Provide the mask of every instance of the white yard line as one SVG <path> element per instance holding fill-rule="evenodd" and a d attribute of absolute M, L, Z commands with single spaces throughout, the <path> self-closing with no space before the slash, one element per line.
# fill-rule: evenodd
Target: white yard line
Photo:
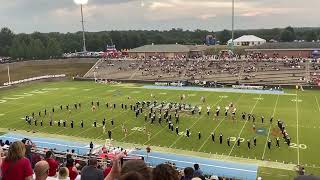
<path fill-rule="evenodd" d="M 150 139 L 152 139 L 162 132 L 162 131 L 166 129 L 166 127 L 165 127 L 161 129 L 154 135 L 148 140 L 146 142 L 145 141 L 143 145 L 144 145 L 150 141 L 152 140 Z M 221 97 L 220 100 L 215 104 L 218 104 L 222 99 Z"/>
<path fill-rule="evenodd" d="M 136 132 L 134 131 L 132 132 L 128 135 L 122 138 L 120 141 L 124 140 L 125 138 L 133 134 L 134 133 Z M 169 96 L 168 98 L 165 98 L 165 101 L 169 100 L 176 95 L 171 95 L 173 96 Z M 118 126 L 112 129 L 111 131 L 112 131 L 117 128 L 121 126 L 119 124 Z M 144 127 L 148 122 L 150 121 L 148 121 L 144 123 Z M 128 119 L 126 119 L 124 123 L 127 122 Z M 97 138 L 100 138 L 102 136 L 104 135 L 102 135 Z"/>
<path fill-rule="evenodd" d="M 183 137 L 183 135 L 179 137 L 168 147 L 171 148 Z M 202 118 L 198 118 L 198 120 L 193 123 L 189 128 L 190 130 L 193 126 L 194 128 L 194 125 L 200 121 L 204 116 L 205 118 L 205 114 Z M 219 99 L 220 100 L 216 102 L 214 106 L 215 107 L 218 103 L 222 101 L 223 98 L 222 97 Z"/>
<path fill-rule="evenodd" d="M 121 109 L 124 111 L 110 118 L 113 119 L 122 115 L 123 114 L 128 112 L 129 111 L 125 109 Z M 77 134 L 71 135 L 74 136 L 78 136 L 84 133 L 84 132 L 88 132 L 87 131 L 92 129 L 93 128 L 95 127 L 91 127 L 87 129 L 86 130 L 81 132 Z M 122 125 L 119 125 L 117 126 L 110 130 L 113 130 L 121 126 Z M 101 134 L 98 138 L 100 137 L 104 135 L 102 132 L 102 135 Z M 135 98 L 134 98 L 133 100 L 139 100 Z M 127 120 L 126 118 L 125 123 Z M 119 105 L 118 108 L 120 108 Z M 113 103 L 115 103 L 114 101 Z"/>
<path fill-rule="evenodd" d="M 203 144 L 202 144 L 198 150 L 199 153 L 200 151 L 204 146 L 210 138 L 211 136 L 211 134 L 209 134 L 208 138 L 207 138 Z M 218 125 L 217 125 L 213 131 L 214 133 L 216 130 L 220 125 L 226 118 L 225 116 L 223 119 L 223 120 L 220 121 Z M 235 104 L 237 104 L 243 95 L 242 93 L 241 95 L 238 99 Z"/>
<path fill-rule="evenodd" d="M 259 97 L 253 107 L 250 112 L 251 115 L 252 113 L 259 101 L 259 98 L 261 98 L 261 94 L 260 93 Z M 239 137 L 240 137 L 248 121 L 246 121 L 243 126 L 238 136 Z M 230 156 L 236 144 L 236 141 L 235 141 L 228 155 L 229 156 Z"/>
<path fill-rule="evenodd" d="M 89 127 L 91 128 L 87 128 L 86 130 L 79 133 L 72 135 L 74 136 L 78 136 L 88 131 L 89 130 L 94 129 L 92 128 L 97 129 L 101 129 L 99 127 L 95 128 L 93 127 Z M 122 115 L 123 114 L 129 112 L 126 110 L 122 110 L 124 111 L 120 113 L 115 116 L 111 117 L 111 119 L 113 119 Z M 114 129 L 120 126 L 119 124 L 118 126 L 117 126 L 114 128 L 112 129 Z"/>
<path fill-rule="evenodd" d="M 155 135 L 151 136 L 151 138 L 142 144 L 144 145 L 149 142 L 152 140 L 150 139 L 152 139 L 162 132 L 162 131 L 166 129 L 166 125 L 165 127 L 159 130 Z M 223 99 L 221 98 L 216 104 Z"/>
<path fill-rule="evenodd" d="M 262 157 L 262 160 L 264 160 L 265 154 L 266 149 L 268 140 L 270 135 L 272 124 L 270 124 L 270 125 L 267 137 L 264 149 Z M 272 116 L 273 117 L 274 117 L 276 110 L 278 102 L 279 96 L 278 94 L 276 101 L 274 109 Z"/>
<path fill-rule="evenodd" d="M 166 126 L 163 127 L 163 128 L 158 131 L 155 135 L 150 138 L 150 140 L 148 140 L 145 142 L 144 142 L 143 146 L 144 145 L 149 142 L 152 138 L 156 136 L 160 133 L 165 129 L 166 129 Z M 165 101 L 169 100 L 176 95 L 171 95 L 173 96 L 169 96 L 168 98 L 165 98 Z M 148 123 L 150 121 L 147 121 L 144 125 Z M 133 133 L 128 134 L 130 135 Z M 135 132 L 134 130 L 133 134 Z"/>
<path fill-rule="evenodd" d="M 128 135 L 123 137 L 120 141 L 121 142 L 122 141 L 137 131 L 132 131 L 132 132 L 128 134 Z M 145 126 L 148 122 L 148 121 L 144 123 L 143 126 Z"/>
<path fill-rule="evenodd" d="M 317 97 L 315 95 L 315 99 L 318 107 L 319 113 L 320 111 L 320 105 L 319 105 Z"/>
<path fill-rule="evenodd" d="M 297 130 L 297 144 L 299 147 L 299 115 L 298 110 L 299 112 L 298 107 L 298 93 L 297 91 L 296 102 L 296 109 L 297 123 L 297 128 L 296 126 Z M 297 163 L 299 166 L 300 162 L 300 155 L 299 148 L 297 148 L 297 159 L 298 163 Z"/>
<path fill-rule="evenodd" d="M 142 144 L 144 145 L 150 141 L 152 139 L 162 132 L 164 130 L 168 127 L 166 126 L 164 127 L 160 130 L 153 136 L 148 140 Z"/>

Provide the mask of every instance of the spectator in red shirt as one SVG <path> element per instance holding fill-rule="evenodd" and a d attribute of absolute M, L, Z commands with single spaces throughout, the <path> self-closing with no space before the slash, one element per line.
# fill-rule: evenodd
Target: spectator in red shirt
<path fill-rule="evenodd" d="M 25 155 L 26 149 L 24 144 L 20 141 L 15 141 L 17 142 L 12 143 L 9 148 L 8 154 L 5 159 L 1 167 L 2 176 L 2 180 L 32 180 L 33 171 L 32 170 L 30 161 L 26 158 L 24 157 Z"/>
<path fill-rule="evenodd" d="M 112 161 L 111 164 L 107 166 L 104 170 L 103 175 L 104 173 L 104 177 L 108 176 L 108 175 L 110 172 L 112 168 Z"/>
<path fill-rule="evenodd" d="M 67 159 L 66 167 L 68 168 L 69 172 L 69 176 L 70 180 L 75 180 L 78 174 L 78 172 L 75 166 L 74 165 L 74 160 L 72 158 L 68 158 L 70 159 Z"/>
<path fill-rule="evenodd" d="M 54 159 L 53 158 L 53 152 L 51 151 L 47 151 L 45 157 L 45 158 L 48 163 L 50 168 L 49 167 L 49 172 L 48 176 L 52 177 L 55 176 L 58 168 L 58 162 Z"/>

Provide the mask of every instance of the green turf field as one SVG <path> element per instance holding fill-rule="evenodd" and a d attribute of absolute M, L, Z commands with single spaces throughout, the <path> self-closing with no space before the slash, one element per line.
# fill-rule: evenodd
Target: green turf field
<path fill-rule="evenodd" d="M 320 142 L 317 138 L 320 133 L 320 91 L 307 90 L 303 92 L 294 90 L 287 90 L 288 95 L 268 95 L 235 93 L 167 90 L 158 90 L 144 89 L 142 85 L 129 84 L 117 85 L 105 85 L 88 82 L 79 82 L 66 81 L 62 82 L 54 82 L 36 83 L 17 88 L 0 90 L 0 128 L 16 128 L 22 130 L 35 130 L 40 132 L 96 139 L 104 139 L 108 136 L 104 133 L 101 125 L 103 118 L 107 118 L 107 125 L 106 130 L 112 130 L 112 138 L 117 141 L 187 150 L 229 156 L 225 160 L 235 157 L 273 161 L 296 164 L 300 164 L 318 169 L 320 160 L 319 152 Z M 189 127 L 191 131 L 191 137 L 179 136 L 169 130 L 164 121 L 161 127 L 156 120 L 154 125 L 144 121 L 144 115 L 135 118 L 135 113 L 130 110 L 130 104 L 145 100 L 156 101 L 181 102 L 202 106 L 202 115 L 192 115 L 184 113 L 180 114 L 179 132 L 183 131 Z M 275 147 L 275 137 L 279 135 L 276 120 L 280 119 L 285 122 L 287 131 L 291 138 L 290 148 L 282 140 L 280 149 Z M 52 107 L 55 107 L 54 120 L 75 120 L 75 129 L 49 126 L 49 114 L 45 118 L 43 110 L 47 109 L 48 113 L 52 111 Z M 224 107 L 230 104 L 231 101 L 237 107 L 237 120 L 233 121 L 230 117 L 225 118 L 223 115 Z M 25 122 L 24 117 L 34 112 L 37 118 L 44 121 L 44 127 L 36 126 L 30 126 Z M 241 121 L 241 112 L 245 112 L 255 114 L 256 120 L 256 128 L 260 129 L 260 133 L 253 132 L 253 121 Z M 232 140 L 239 136 L 244 140 L 239 149 L 233 140 L 230 147 L 227 146 L 225 139 L 230 136 Z M 247 149 L 247 139 L 251 139 L 257 137 L 257 147 Z M 217 105 L 221 106 L 221 115 L 217 120 L 213 115 Z M 94 113 L 91 109 L 91 101 L 99 101 L 100 105 Z M 270 151 L 266 146 L 266 141 L 268 137 L 272 139 L 272 147 Z M 218 142 L 219 132 L 223 133 L 224 141 L 221 146 Z M 151 134 L 151 139 L 140 129 L 145 126 Z M 122 122 L 128 130 L 128 134 L 126 138 L 121 127 Z M 216 133 L 216 144 L 211 141 L 211 131 Z M 206 106 L 211 106 L 211 116 L 206 115 Z M 81 102 L 81 109 L 75 110 L 73 104 Z M 128 104 L 128 110 L 121 109 L 120 103 Z M 66 104 L 70 104 L 71 113 L 65 110 Z M 85 123 L 85 127 L 81 129 L 79 124 L 82 119 Z M 95 129 L 92 124 L 96 120 L 99 126 Z M 206 97 L 206 102 L 202 104 L 200 97 Z M 179 100 L 182 94 L 187 95 L 183 101 Z M 270 116 L 274 116 L 273 124 L 269 123 Z M 115 125 L 111 127 L 110 118 L 114 119 Z M 265 121 L 262 125 L 260 116 L 265 116 Z M 202 138 L 198 140 L 198 131 L 202 132 Z M 115 110 L 110 105 L 114 103 L 118 104 Z M 38 111 L 42 111 L 42 117 L 38 117 Z M 110 104 L 108 109 L 105 105 L 106 101 Z M 60 110 L 60 105 L 64 105 L 64 110 Z"/>

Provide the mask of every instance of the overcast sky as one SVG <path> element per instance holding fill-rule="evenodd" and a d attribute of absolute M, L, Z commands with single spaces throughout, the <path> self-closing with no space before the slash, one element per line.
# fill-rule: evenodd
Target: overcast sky
<path fill-rule="evenodd" d="M 203 29 L 214 31 L 231 28 L 231 0 L 89 0 L 88 4 L 84 6 L 86 29 L 90 31 L 117 30 L 162 30 L 174 28 L 193 29 Z M 36 31 L 45 32 L 74 32 L 80 30 L 81 26 L 80 21 L 80 7 L 75 4 L 72 0 L 0 0 L 0 26 L 6 26 L 12 29 L 16 33 L 24 32 L 28 33 Z M 320 27 L 320 0 L 236 0 L 235 10 L 236 16 L 235 29 L 251 29 L 262 28 L 285 27 L 289 25 L 297 27 Z"/>

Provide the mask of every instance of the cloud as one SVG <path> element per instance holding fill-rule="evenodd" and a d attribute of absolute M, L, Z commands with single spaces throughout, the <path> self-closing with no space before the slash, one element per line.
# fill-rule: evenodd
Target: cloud
<path fill-rule="evenodd" d="M 84 6 L 84 11 L 86 24 L 86 28 L 90 31 L 140 29 L 169 29 L 176 27 L 187 29 L 197 29 L 220 30 L 226 28 L 230 28 L 231 10 L 231 0 L 89 0 L 88 4 Z M 1 0 L 0 13 L 0 24 L 3 26 L 8 26 L 16 32 L 31 32 L 36 31 L 49 32 L 54 31 L 69 32 L 77 31 L 81 28 L 80 19 L 80 8 L 71 0 Z M 320 0 L 310 0 L 306 1 L 300 0 L 236 0 L 235 8 L 236 22 L 236 28 L 255 28 L 262 27 L 266 28 L 273 27 L 283 27 L 288 25 L 297 26 L 320 26 L 320 22 L 314 20 L 309 17 L 320 17 L 318 9 L 320 6 Z M 144 6 L 140 6 L 143 2 Z"/>

